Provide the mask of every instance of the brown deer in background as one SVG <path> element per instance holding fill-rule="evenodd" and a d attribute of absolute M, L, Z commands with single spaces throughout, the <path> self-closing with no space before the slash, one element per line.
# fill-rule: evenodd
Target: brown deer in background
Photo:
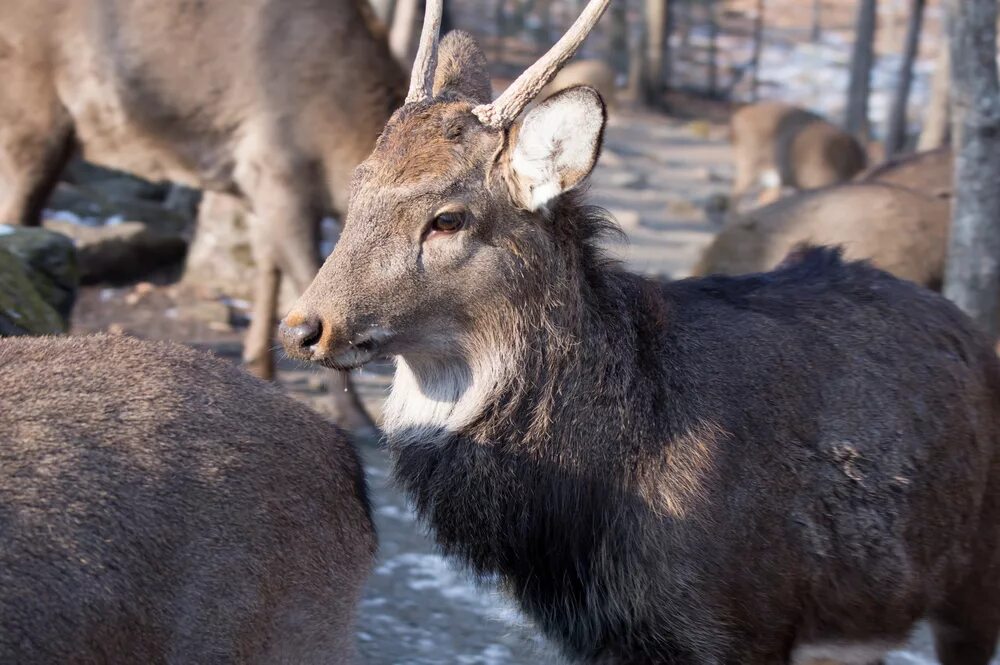
<path fill-rule="evenodd" d="M 344 213 L 352 170 L 370 151 L 377 135 L 405 93 L 406 75 L 389 52 L 385 36 L 364 0 L 212 0 L 200 3 L 178 0 L 0 0 L 0 211 L 0 223 L 38 224 L 49 192 L 69 154 L 79 146 L 85 159 L 155 180 L 166 179 L 199 188 L 237 194 L 247 201 L 263 228 L 253 236 L 267 246 L 258 248 L 259 274 L 244 355 L 249 368 L 261 377 L 272 376 L 271 346 L 280 274 L 287 274 L 301 293 L 318 270 L 317 223 L 324 212 Z M 352 394 L 332 390 L 342 425 L 354 428 L 369 423 Z"/>
<path fill-rule="evenodd" d="M 800 190 L 819 188 L 849 180 L 865 167 L 867 159 L 865 149 L 853 136 L 811 112 L 781 102 L 762 102 L 742 107 L 733 114 L 730 123 L 730 133 L 734 151 L 735 177 L 732 196 L 734 210 L 738 206 L 739 200 L 757 185 L 765 188 L 760 200 L 765 203 L 775 201 L 784 186 Z"/>
<path fill-rule="evenodd" d="M 791 251 L 803 244 L 841 245 L 847 258 L 868 260 L 876 266 L 895 275 L 935 290 L 942 287 L 950 223 L 953 161 L 950 149 L 939 149 L 898 158 L 872 168 L 859 175 L 856 182 L 797 194 L 771 204 L 742 213 L 731 213 L 724 226 L 703 254 L 693 271 L 694 275 L 723 274 L 736 275 L 770 270 L 778 266 Z"/>
<path fill-rule="evenodd" d="M 304 406 L 228 363 L 174 344 L 144 342 L 122 337 L 99 336 L 83 338 L 13 338 L 0 341 L 0 534 L 0 663 L 354 663 L 356 606 L 373 563 L 376 543 L 359 457 L 341 431 Z"/>
<path fill-rule="evenodd" d="M 623 271 L 597 245 L 611 221 L 578 192 L 598 158 L 605 122 L 603 103 L 591 87 L 571 88 L 546 100 L 517 122 L 522 110 L 578 46 L 610 0 L 591 0 L 569 34 L 490 104 L 481 59 L 443 45 L 432 86 L 437 31 L 425 31 L 408 102 L 388 123 L 373 153 L 357 170 L 344 235 L 316 278 L 281 326 L 287 352 L 332 368 L 353 368 L 386 354 L 397 364 L 384 422 L 396 473 L 445 552 L 459 556 L 477 573 L 498 576 L 529 617 L 569 655 L 592 663 L 795 664 L 825 659 L 870 664 L 903 640 L 921 616 L 933 620 L 944 665 L 986 665 L 995 646 L 1000 616 L 1000 368 L 991 345 L 953 305 L 933 293 L 827 249 L 806 251 L 774 274 L 660 283 Z"/>

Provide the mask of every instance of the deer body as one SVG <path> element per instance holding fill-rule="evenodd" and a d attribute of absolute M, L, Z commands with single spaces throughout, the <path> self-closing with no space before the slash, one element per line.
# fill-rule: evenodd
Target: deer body
<path fill-rule="evenodd" d="M 0 429 L 5 433 L 0 451 L 0 661 L 8 663 L 132 662 L 353 663 L 355 606 L 373 562 L 375 539 L 359 459 L 344 434 L 308 409 L 222 361 L 178 346 L 107 337 L 0 340 Z"/>
<path fill-rule="evenodd" d="M 594 168 L 606 116 L 598 93 L 586 86 L 562 91 L 516 118 L 601 15 L 608 0 L 592 0 L 565 37 L 492 103 L 480 93 L 485 75 L 466 37 L 449 35 L 441 44 L 437 77 L 396 112 L 354 180 L 347 224 L 339 245 L 280 327 L 289 354 L 335 368 L 357 367 L 383 354 L 398 364 L 384 421 L 396 474 L 443 549 L 483 575 L 496 575 L 530 618 L 568 654 L 585 662 L 773 665 L 855 654 L 876 660 L 925 616 L 937 622 L 939 655 L 945 665 L 987 665 L 1000 628 L 1000 366 L 990 344 L 955 307 L 939 296 L 862 263 L 844 262 L 836 250 L 812 249 L 773 274 L 659 283 L 626 272 L 605 257 L 596 243 L 610 222 L 574 191 Z M 425 34 L 426 66 L 435 60 L 433 30 Z"/>
<path fill-rule="evenodd" d="M 784 186 L 796 189 L 816 189 L 848 180 L 864 168 L 867 159 L 863 146 L 852 136 L 813 113 L 781 102 L 763 102 L 742 107 L 732 115 L 730 126 L 736 172 L 733 189 L 733 198 L 737 200 L 759 184 L 772 192 L 766 198 L 773 200 Z"/>
<path fill-rule="evenodd" d="M 950 203 L 954 162 L 949 149 L 940 149 L 902 157 L 874 167 L 859 175 L 855 182 L 810 192 L 802 192 L 781 201 L 746 212 L 732 214 L 692 271 L 694 275 L 721 274 L 743 274 L 773 269 L 796 247 L 803 244 L 839 245 L 848 258 L 869 260 L 876 266 L 897 276 L 936 290 L 941 289 L 951 216 Z"/>
<path fill-rule="evenodd" d="M 402 99 L 406 83 L 366 5 L 358 0 L 294 0 L 290 2 L 215 0 L 194 3 L 177 0 L 0 0 L 0 75 L 6 90 L 0 101 L 0 222 L 38 224 L 44 202 L 68 154 L 78 145 L 87 159 L 152 179 L 169 179 L 196 187 L 238 194 L 247 201 L 262 225 L 256 252 L 260 266 L 252 328 L 247 337 L 246 359 L 256 374 L 271 376 L 270 349 L 279 270 L 286 273 L 301 292 L 318 270 L 317 225 L 323 212 L 344 213 L 351 171 L 368 153 L 383 124 Z"/>
<path fill-rule="evenodd" d="M 930 198 L 916 191 L 880 182 L 864 182 L 800 193 L 753 210 L 732 215 L 704 252 L 693 270 L 694 275 L 724 274 L 735 275 L 771 270 L 800 245 L 809 244 L 842 246 L 846 257 L 855 260 L 869 260 L 876 266 L 897 276 L 934 289 L 939 289 L 943 280 L 950 215 L 948 202 L 939 198 Z"/>

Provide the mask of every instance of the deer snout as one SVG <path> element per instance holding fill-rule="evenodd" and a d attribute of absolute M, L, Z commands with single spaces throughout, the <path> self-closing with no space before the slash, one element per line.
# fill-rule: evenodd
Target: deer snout
<path fill-rule="evenodd" d="M 279 325 L 279 336 L 287 354 L 293 358 L 314 362 L 340 370 L 347 370 L 362 366 L 378 355 L 384 344 L 392 335 L 378 327 L 369 327 L 360 332 L 353 333 L 342 326 L 333 325 L 314 315 L 304 315 L 293 311 Z"/>
<path fill-rule="evenodd" d="M 319 317 L 304 317 L 293 313 L 282 320 L 279 326 L 279 338 L 288 354 L 293 357 L 305 360 L 313 360 L 313 350 L 322 338 L 323 326 Z"/>

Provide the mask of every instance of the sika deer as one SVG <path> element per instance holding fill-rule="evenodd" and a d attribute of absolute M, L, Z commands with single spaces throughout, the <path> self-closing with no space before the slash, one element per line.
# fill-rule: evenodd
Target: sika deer
<path fill-rule="evenodd" d="M 860 182 L 879 182 L 897 185 L 927 196 L 946 199 L 951 199 L 953 192 L 954 166 L 954 157 L 950 146 L 937 149 L 915 153 L 892 159 L 868 169 L 857 176 L 856 180 Z"/>
<path fill-rule="evenodd" d="M 597 241 L 612 224 L 577 191 L 597 161 L 605 122 L 602 100 L 591 88 L 573 88 L 549 98 L 517 122 L 520 112 L 595 24 L 610 0 L 591 0 L 570 33 L 492 103 L 477 93 L 486 74 L 443 46 L 436 85 L 417 85 L 356 173 L 344 236 L 280 329 L 288 353 L 331 367 L 350 369 L 387 354 L 397 363 L 384 421 L 396 474 L 443 548 L 479 573 L 497 577 L 539 627 L 570 655 L 587 662 L 769 665 L 863 654 L 871 661 L 902 640 L 920 617 L 931 617 L 938 629 L 938 648 L 944 665 L 987 665 L 1000 626 L 1000 367 L 990 344 L 954 306 L 939 296 L 862 263 L 844 262 L 836 250 L 812 249 L 773 274 L 660 283 L 629 273 L 605 257 Z M 431 69 L 436 32 L 429 30 L 418 66 Z"/>
<path fill-rule="evenodd" d="M 799 193 L 771 204 L 731 216 L 704 252 L 693 270 L 692 275 L 726 274 L 735 275 L 773 270 L 791 252 L 801 245 L 834 245 L 842 247 L 845 257 L 855 260 L 869 260 L 872 264 L 897 276 L 936 290 L 942 286 L 950 220 L 950 206 L 947 200 L 932 198 L 905 188 L 875 181 L 852 183 L 820 190 Z"/>
<path fill-rule="evenodd" d="M 370 151 L 381 128 L 404 96 L 406 75 L 390 54 L 384 34 L 364 0 L 212 0 L 204 3 L 179 0 L 0 0 L 0 76 L 5 90 L 0 97 L 0 223 L 38 224 L 48 194 L 69 154 L 79 145 L 86 159 L 155 180 L 166 179 L 201 188 L 244 196 L 265 229 L 255 235 L 268 243 L 254 254 L 261 259 L 252 320 L 244 355 L 250 370 L 268 379 L 272 374 L 271 345 L 280 272 L 287 273 L 300 293 L 319 270 L 316 236 L 321 212 L 344 213 L 352 170 Z M 333 390 L 342 425 L 359 428 L 369 423 L 352 394 Z"/>
<path fill-rule="evenodd" d="M 867 160 L 864 148 L 855 138 L 814 113 L 779 102 L 763 102 L 742 107 L 732 115 L 730 126 L 736 172 L 732 196 L 734 205 L 755 186 L 760 185 L 766 189 L 761 202 L 770 202 L 776 199 L 784 186 L 799 189 L 815 189 L 849 180 L 864 168 Z"/>
<path fill-rule="evenodd" d="M 939 149 L 898 158 L 872 168 L 859 175 L 856 182 L 815 191 L 804 192 L 741 214 L 731 214 L 724 227 L 705 251 L 693 271 L 693 275 L 722 274 L 736 275 L 771 270 L 800 244 L 841 245 L 847 258 L 870 260 L 876 267 L 935 290 L 941 289 L 950 226 L 953 162 L 950 149 Z"/>
<path fill-rule="evenodd" d="M 354 618 L 362 587 L 371 568 L 376 543 L 357 453 L 340 431 L 303 406 L 225 362 L 177 345 L 101 337 L 0 339 L 0 534 L 0 663 L 354 663 Z"/>

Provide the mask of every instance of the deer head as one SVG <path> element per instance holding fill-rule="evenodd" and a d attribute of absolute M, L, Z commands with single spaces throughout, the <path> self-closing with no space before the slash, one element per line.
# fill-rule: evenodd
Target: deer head
<path fill-rule="evenodd" d="M 547 100 L 516 122 L 523 109 L 569 58 L 604 11 L 610 0 L 592 0 L 565 36 L 491 104 L 484 54 L 466 33 L 451 32 L 436 46 L 441 1 L 429 3 L 406 104 L 391 117 L 371 155 L 355 172 L 343 234 L 331 256 L 280 326 L 282 340 L 289 355 L 339 369 L 355 368 L 380 355 L 392 355 L 411 365 L 425 361 L 447 370 L 452 380 L 439 401 L 450 402 L 471 383 L 482 347 L 497 347 L 501 314 L 537 295 L 553 266 L 566 264 L 565 251 L 575 252 L 573 238 L 591 235 L 589 221 L 566 219 L 557 212 L 569 204 L 567 194 L 585 180 L 598 159 L 606 117 L 603 101 L 591 87 L 571 88 Z"/>

